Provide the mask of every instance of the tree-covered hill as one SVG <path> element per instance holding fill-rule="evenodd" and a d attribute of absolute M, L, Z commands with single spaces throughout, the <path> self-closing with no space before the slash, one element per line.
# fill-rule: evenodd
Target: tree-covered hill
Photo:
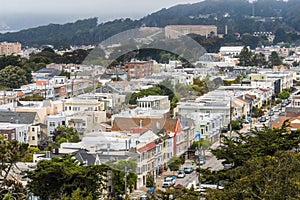
<path fill-rule="evenodd" d="M 190 4 L 184 4 L 161 10 L 144 17 L 139 20 L 123 19 L 119 19 L 105 23 L 97 24 L 97 18 L 92 18 L 83 20 L 79 20 L 73 23 L 68 23 L 63 25 L 53 24 L 25 30 L 13 33 L 0 34 L 0 41 L 18 41 L 27 46 L 38 46 L 48 44 L 54 45 L 56 47 L 66 47 L 71 45 L 94 44 L 98 44 L 102 41 L 120 32 L 144 26 L 161 27 L 172 24 L 213 24 L 218 26 L 218 33 L 224 33 L 226 25 L 228 28 L 228 34 L 232 34 L 237 32 L 242 34 L 247 33 L 251 34 L 256 31 L 267 32 L 275 32 L 279 29 L 283 29 L 287 32 L 300 32 L 300 0 L 289 0 L 288 2 L 281 0 L 256 0 L 253 4 L 246 0 L 208 0 L 197 3 Z"/>

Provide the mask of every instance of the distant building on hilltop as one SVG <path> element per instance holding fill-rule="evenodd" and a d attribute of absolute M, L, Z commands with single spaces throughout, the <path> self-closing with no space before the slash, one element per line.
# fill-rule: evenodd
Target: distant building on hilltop
<path fill-rule="evenodd" d="M 213 25 L 169 25 L 165 27 L 165 37 L 168 38 L 175 39 L 180 37 L 184 35 L 191 34 L 196 34 L 207 37 L 215 35 L 217 35 L 217 26 Z"/>
<path fill-rule="evenodd" d="M 17 54 L 21 52 L 21 43 L 17 42 L 13 43 L 3 42 L 1 43 L 0 44 L 0 56 L 6 55 Z"/>

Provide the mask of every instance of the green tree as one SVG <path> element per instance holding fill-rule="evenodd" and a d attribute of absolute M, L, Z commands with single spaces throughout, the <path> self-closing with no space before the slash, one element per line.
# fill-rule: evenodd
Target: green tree
<path fill-rule="evenodd" d="M 210 147 L 211 143 L 211 141 L 202 139 L 199 141 L 194 141 L 192 145 L 193 148 L 198 148 L 199 147 L 204 149 L 208 149 Z"/>
<path fill-rule="evenodd" d="M 242 166 L 232 170 L 230 173 L 230 177 L 235 180 L 230 184 L 225 186 L 224 190 L 209 190 L 206 199 L 220 199 L 224 200 L 235 199 L 267 199 L 271 200 L 276 199 L 299 199 L 300 189 L 299 185 L 300 175 L 300 170 L 298 166 L 300 165 L 300 155 L 293 152 L 280 151 L 271 156 L 264 156 L 250 159 Z"/>
<path fill-rule="evenodd" d="M 20 56 L 9 55 L 7 56 L 0 57 L 0 69 L 3 69 L 8 66 L 21 66 L 20 57 Z"/>
<path fill-rule="evenodd" d="M 285 151 L 294 149 L 292 148 L 297 148 L 300 141 L 300 131 L 294 131 L 290 132 L 287 130 L 288 124 L 286 121 L 283 126 L 279 129 L 271 129 L 265 126 L 262 130 L 253 129 L 251 132 L 253 136 L 245 136 L 238 132 L 238 140 L 234 140 L 233 138 L 227 137 L 223 135 L 222 138 L 223 147 L 212 151 L 215 156 L 219 159 L 224 159 L 224 163 L 232 163 L 236 166 L 241 166 L 248 160 L 252 158 L 263 156 L 273 156 L 276 151 L 285 150 Z"/>
<path fill-rule="evenodd" d="M 282 61 L 277 52 L 273 51 L 269 57 L 269 63 L 270 67 L 277 66 L 282 64 Z"/>
<path fill-rule="evenodd" d="M 3 136 L 0 136 L 0 167 L 1 171 L 0 175 L 1 179 L 0 186 L 0 198 L 3 199 L 27 199 L 27 192 L 25 188 L 23 187 L 22 183 L 15 179 L 14 179 L 10 176 L 13 170 L 16 166 L 16 163 L 20 161 L 25 156 L 28 146 L 28 144 L 23 144 L 17 143 L 19 142 L 15 140 L 11 141 L 6 140 Z"/>
<path fill-rule="evenodd" d="M 168 164 L 168 168 L 169 166 L 170 170 L 174 172 L 174 171 L 178 171 L 180 167 L 183 163 L 181 159 L 177 156 L 173 156 L 169 161 Z"/>
<path fill-rule="evenodd" d="M 154 177 L 152 173 L 151 173 L 147 175 L 146 178 L 146 187 L 154 187 Z"/>
<path fill-rule="evenodd" d="M 284 90 L 278 94 L 278 98 L 283 99 L 288 99 L 290 96 L 290 92 L 286 90 Z"/>
<path fill-rule="evenodd" d="M 66 142 L 77 142 L 81 141 L 80 136 L 77 130 L 72 127 L 60 126 L 58 126 L 55 131 L 54 134 L 54 141 L 56 146 L 59 147 L 61 143 Z"/>
<path fill-rule="evenodd" d="M 262 109 L 257 107 L 258 106 L 253 106 L 252 109 L 252 117 L 258 118 L 259 117 L 263 116 L 264 114 L 263 110 Z"/>
<path fill-rule="evenodd" d="M 107 172 L 109 169 L 109 167 L 105 165 L 84 166 L 78 163 L 78 161 L 73 158 L 72 159 L 72 155 L 67 155 L 60 158 L 53 158 L 50 160 L 42 160 L 37 164 L 37 168 L 33 171 L 29 171 L 27 176 L 30 180 L 28 186 L 29 191 L 38 196 L 43 200 L 52 199 L 62 199 L 66 197 L 71 197 L 79 190 L 81 194 L 79 195 L 87 198 L 92 196 L 92 199 L 99 199 L 103 192 L 106 188 L 106 182 Z"/>
<path fill-rule="evenodd" d="M 29 147 L 26 152 L 26 153 L 21 159 L 22 162 L 33 162 L 33 154 L 36 153 L 40 152 L 40 150 L 38 148 L 34 147 Z"/>
<path fill-rule="evenodd" d="M 135 158 L 131 158 L 127 160 L 121 160 L 116 163 L 115 163 L 112 165 L 114 170 L 114 181 L 119 184 L 116 184 L 119 186 L 114 187 L 115 192 L 118 194 L 124 194 L 125 190 L 125 172 L 126 174 L 127 188 L 129 188 L 131 192 L 132 191 L 137 180 L 137 174 L 136 176 L 137 170 L 137 163 Z"/>
<path fill-rule="evenodd" d="M 244 66 L 250 66 L 254 65 L 252 63 L 252 59 L 253 53 L 249 50 L 250 49 L 246 46 L 245 45 L 238 56 L 239 60 L 239 65 Z"/>
<path fill-rule="evenodd" d="M 135 158 L 130 158 L 127 160 L 121 160 L 114 164 L 113 163 L 113 168 L 114 168 L 121 171 L 124 170 L 125 170 L 125 166 L 126 168 L 126 170 L 131 172 L 136 173 L 137 169 L 137 163 Z"/>
<path fill-rule="evenodd" d="M 254 66 L 258 66 L 260 67 L 264 65 L 266 65 L 267 61 L 266 63 L 265 55 L 262 53 L 257 53 L 259 54 L 255 54 L 252 59 L 252 62 Z"/>
<path fill-rule="evenodd" d="M 26 72 L 22 69 L 20 67 L 14 66 L 8 66 L 1 70 L 0 71 L 0 85 L 5 87 L 12 88 L 19 88 L 23 85 L 27 84 Z"/>

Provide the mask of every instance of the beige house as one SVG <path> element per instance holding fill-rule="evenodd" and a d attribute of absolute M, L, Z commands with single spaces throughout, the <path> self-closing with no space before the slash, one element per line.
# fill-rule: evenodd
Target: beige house
<path fill-rule="evenodd" d="M 106 111 L 85 111 L 87 112 L 82 112 L 76 113 L 72 115 L 66 117 L 66 125 L 74 128 L 82 135 L 85 133 L 91 132 L 95 132 L 101 130 L 102 130 L 102 128 L 100 124 L 103 122 L 106 122 Z"/>
<path fill-rule="evenodd" d="M 251 105 L 251 101 L 250 103 L 249 99 L 245 98 L 245 96 L 241 96 L 243 97 L 238 97 L 234 99 L 233 99 L 232 103 L 233 111 L 233 119 L 236 119 L 244 117 L 242 116 L 247 117 L 249 114 L 250 116 Z"/>

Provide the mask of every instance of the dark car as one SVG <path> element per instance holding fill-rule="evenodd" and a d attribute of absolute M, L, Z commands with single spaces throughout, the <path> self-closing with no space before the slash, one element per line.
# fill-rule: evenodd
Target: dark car
<path fill-rule="evenodd" d="M 264 117 L 261 117 L 259 121 L 262 122 L 266 122 L 267 120 L 267 118 L 263 116 Z"/>

